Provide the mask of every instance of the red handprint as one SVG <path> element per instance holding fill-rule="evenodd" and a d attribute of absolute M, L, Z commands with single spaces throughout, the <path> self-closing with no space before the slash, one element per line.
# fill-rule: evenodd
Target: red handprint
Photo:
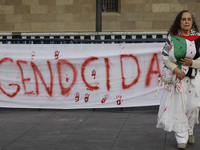
<path fill-rule="evenodd" d="M 116 97 L 117 101 L 116 100 L 117 104 L 117 105 L 121 105 L 121 104 L 123 100 L 122 101 L 122 96 L 121 95 L 117 95 Z"/>
<path fill-rule="evenodd" d="M 94 76 L 93 80 L 94 79 L 96 78 L 96 70 L 94 69 L 93 68 L 91 76 Z"/>
<path fill-rule="evenodd" d="M 89 98 L 90 94 L 86 93 L 85 92 L 85 96 L 84 101 L 87 102 L 89 101 Z"/>
<path fill-rule="evenodd" d="M 117 101 L 117 105 L 121 105 L 121 100 L 117 100 L 116 103 Z"/>
<path fill-rule="evenodd" d="M 102 104 L 106 102 L 106 101 L 109 97 L 109 95 L 107 94 L 105 95 L 104 95 L 103 99 L 101 101 Z"/>
<path fill-rule="evenodd" d="M 75 96 L 75 102 L 78 102 L 79 101 L 80 93 L 78 91 Z"/>
<path fill-rule="evenodd" d="M 35 55 L 35 51 L 32 51 L 31 54 L 32 58 L 31 58 L 32 60 Z"/>
<path fill-rule="evenodd" d="M 54 57 L 55 55 L 55 59 L 58 59 L 59 57 L 60 51 L 56 50 L 55 53 Z"/>

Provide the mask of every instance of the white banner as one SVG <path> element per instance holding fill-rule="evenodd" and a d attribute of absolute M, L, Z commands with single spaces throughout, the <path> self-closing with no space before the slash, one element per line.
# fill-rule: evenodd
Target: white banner
<path fill-rule="evenodd" d="M 162 65 L 160 61 L 161 57 L 161 50 L 165 43 L 135 43 L 133 44 L 49 44 L 0 44 L 0 107 L 21 108 L 40 108 L 63 109 L 88 108 L 100 108 L 123 107 L 158 105 L 162 96 L 163 88 L 156 98 L 154 95 L 158 88 L 159 90 L 157 79 L 161 69 Z"/>

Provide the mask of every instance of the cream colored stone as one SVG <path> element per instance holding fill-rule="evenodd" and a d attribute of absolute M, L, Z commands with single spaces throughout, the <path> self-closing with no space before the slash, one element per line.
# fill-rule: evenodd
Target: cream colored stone
<path fill-rule="evenodd" d="M 122 9 L 121 7 L 121 13 L 141 13 L 148 12 L 152 12 L 152 4 L 130 4 L 128 5 L 129 4 L 125 5 Z"/>
<path fill-rule="evenodd" d="M 6 0 L 5 3 L 7 5 L 22 5 L 22 0 Z"/>
<path fill-rule="evenodd" d="M 74 11 L 74 7 L 73 6 L 75 5 L 65 5 L 65 13 L 78 13 Z"/>
<path fill-rule="evenodd" d="M 0 14 L 0 23 L 5 23 L 6 21 L 6 15 L 4 14 Z"/>
<path fill-rule="evenodd" d="M 0 0 L 0 5 L 5 5 L 5 1 L 7 0 Z"/>
<path fill-rule="evenodd" d="M 197 21 L 197 25 L 200 30 L 200 21 Z"/>
<path fill-rule="evenodd" d="M 57 14 L 56 19 L 57 22 L 73 22 L 73 13 L 69 13 L 65 14 Z"/>
<path fill-rule="evenodd" d="M 37 5 L 39 6 L 35 5 L 37 6 L 33 5 L 31 7 L 31 14 L 43 14 L 48 13 L 48 6 L 44 5 Z"/>
<path fill-rule="evenodd" d="M 125 7 L 121 7 L 121 13 L 134 13 L 137 11 L 135 10 L 137 5 L 133 4 L 125 5 L 126 4 L 122 5 Z"/>
<path fill-rule="evenodd" d="M 79 9 L 80 7 L 81 6 L 82 6 L 86 4 L 92 4 L 96 6 L 96 0 L 73 0 L 73 5 L 78 7 Z M 96 8 L 96 7 L 95 6 L 95 8 Z"/>
<path fill-rule="evenodd" d="M 73 5 L 73 1 L 75 0 L 56 0 L 56 5 Z"/>
<path fill-rule="evenodd" d="M 22 22 L 22 15 L 20 14 L 13 14 L 9 15 L 6 15 L 6 22 L 11 23 L 17 23 Z"/>
<path fill-rule="evenodd" d="M 39 0 L 22 0 L 22 5 L 39 5 Z"/>
<path fill-rule="evenodd" d="M 93 7 L 93 5 L 91 4 L 86 4 L 82 6 L 81 7 L 82 13 L 90 13 L 94 12 Z"/>
<path fill-rule="evenodd" d="M 152 29 L 152 21 L 136 21 L 135 24 L 135 29 L 142 29 L 140 30 L 145 29 Z"/>
<path fill-rule="evenodd" d="M 160 20 L 165 21 L 171 21 L 175 20 L 175 19 L 178 14 L 177 12 L 166 12 L 162 13 L 162 19 Z"/>
<path fill-rule="evenodd" d="M 31 23 L 31 31 L 35 32 L 48 31 L 47 28 L 48 30 L 48 23 L 34 22 L 36 23 Z"/>
<path fill-rule="evenodd" d="M 81 25 L 81 30 L 84 31 L 95 31 L 95 22 L 83 22 Z"/>
<path fill-rule="evenodd" d="M 134 22 L 128 21 L 126 22 L 121 22 L 121 30 L 124 31 L 131 31 L 135 29 L 135 22 L 133 21 Z"/>
<path fill-rule="evenodd" d="M 81 31 L 81 28 L 82 22 L 66 22 L 65 25 L 65 31 L 67 32 L 74 31 L 78 32 L 76 31 Z"/>
<path fill-rule="evenodd" d="M 105 13 L 103 13 L 102 16 L 102 21 L 118 21 L 118 19 L 116 15 L 108 15 Z"/>
<path fill-rule="evenodd" d="M 145 3 L 160 3 L 164 0 L 145 0 Z"/>
<path fill-rule="evenodd" d="M 14 13 L 17 14 L 30 14 L 30 5 L 15 5 L 14 8 Z"/>
<path fill-rule="evenodd" d="M 5 3 L 5 5 L 14 5 L 12 6 L 16 5 L 21 5 L 21 0 L 6 0 Z M 19 3 L 20 4 L 18 4 L 18 3 Z"/>
<path fill-rule="evenodd" d="M 15 31 L 14 27 L 14 23 L 1 23 L 0 28 L 0 32 L 10 32 Z"/>
<path fill-rule="evenodd" d="M 39 0 L 39 5 L 55 5 L 56 3 L 56 1 L 54 0 Z"/>
<path fill-rule="evenodd" d="M 22 17 L 22 22 L 40 22 L 40 15 L 38 14 L 23 14 Z"/>
<path fill-rule="evenodd" d="M 126 3 L 129 4 L 138 4 L 145 3 L 145 0 L 126 0 Z M 124 0 L 122 0 L 122 1 L 123 1 Z"/>
<path fill-rule="evenodd" d="M 179 3 L 179 0 L 162 0 L 162 3 L 166 3 L 170 4 L 175 3 Z"/>
<path fill-rule="evenodd" d="M 168 31 L 173 22 L 174 21 L 154 21 L 153 23 L 153 27 L 152 25 L 153 29 L 155 29 L 159 30 L 160 29 Z"/>
<path fill-rule="evenodd" d="M 187 3 L 188 9 L 189 11 L 193 12 L 196 11 L 194 12 L 199 12 L 200 8 L 200 4 L 196 4 L 196 5 L 193 3 L 189 3 L 188 5 Z"/>
<path fill-rule="evenodd" d="M 127 22 L 128 21 L 143 21 L 144 19 L 144 13 L 126 13 Z"/>
<path fill-rule="evenodd" d="M 179 0 L 181 4 L 182 3 L 194 3 L 199 0 Z"/>
<path fill-rule="evenodd" d="M 152 4 L 152 11 L 155 12 L 170 12 L 171 11 L 170 7 L 171 9 L 170 4 Z"/>
<path fill-rule="evenodd" d="M 65 6 L 63 5 L 52 5 L 48 6 L 48 13 L 65 13 Z"/>
<path fill-rule="evenodd" d="M 120 31 L 121 29 L 121 23 L 120 22 L 116 22 L 112 21 L 114 22 L 107 22 L 105 26 L 105 24 L 102 24 L 102 30 L 109 31 Z"/>
<path fill-rule="evenodd" d="M 65 23 L 61 22 L 49 22 L 48 25 L 48 30 L 51 31 L 64 31 L 65 29 Z"/>
<path fill-rule="evenodd" d="M 137 4 L 136 6 L 135 4 L 134 12 L 138 12 L 139 14 L 139 12 L 143 13 L 148 12 L 152 12 L 152 4 Z"/>
<path fill-rule="evenodd" d="M 70 7 L 73 9 L 73 13 L 82 13 L 82 11 L 81 6 L 83 5 L 77 4 L 79 5 L 74 4 L 72 5 L 66 5 L 67 8 L 68 6 L 69 10 L 70 10 L 69 6 Z M 95 10 L 96 10 L 96 9 L 95 8 Z M 66 11 L 67 13 L 67 10 Z"/>
<path fill-rule="evenodd" d="M 196 12 L 196 16 L 200 16 L 200 12 Z M 200 17 L 196 17 L 196 20 L 199 21 L 200 21 Z M 199 25 L 200 25 L 200 24 L 199 23 Z"/>
<path fill-rule="evenodd" d="M 143 13 L 144 17 L 144 21 L 157 21 L 160 20 L 158 21 L 162 20 L 162 13 L 156 12 L 158 13 Z"/>
<path fill-rule="evenodd" d="M 41 14 L 40 17 L 40 22 L 56 22 L 56 14 Z"/>
<path fill-rule="evenodd" d="M 170 4 L 170 12 L 179 12 L 183 10 L 187 10 L 188 9 L 187 4 Z"/>
<path fill-rule="evenodd" d="M 82 22 L 95 21 L 96 17 L 96 14 L 90 13 L 76 13 L 78 14 L 74 14 L 73 17 L 74 22 Z"/>
<path fill-rule="evenodd" d="M 29 23 L 16 23 L 14 24 L 15 32 L 24 32 L 22 31 L 30 32 L 31 30 L 31 24 Z"/>
<path fill-rule="evenodd" d="M 7 5 L 9 6 L 3 5 L 1 6 L 0 7 L 0 14 L 13 14 L 14 12 L 14 6 L 11 6 Z"/>
<path fill-rule="evenodd" d="M 196 13 L 197 14 L 196 12 L 192 12 L 190 11 L 196 19 L 197 17 Z"/>

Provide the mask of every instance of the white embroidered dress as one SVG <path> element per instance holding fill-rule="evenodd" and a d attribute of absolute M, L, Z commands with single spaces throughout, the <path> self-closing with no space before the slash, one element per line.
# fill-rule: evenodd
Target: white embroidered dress
<path fill-rule="evenodd" d="M 193 133 L 193 129 L 194 125 L 199 123 L 199 109 L 200 95 L 200 75 L 198 70 L 197 73 L 193 83 L 190 78 L 186 76 L 184 78 L 181 82 L 182 92 L 177 92 L 173 83 L 169 84 L 171 91 L 167 89 L 165 89 L 160 105 L 158 114 L 157 119 L 157 123 L 156 127 L 158 128 L 162 128 L 166 131 L 182 132 L 190 129 Z M 162 51 L 162 56 L 163 62 L 171 60 L 170 59 L 169 51 L 172 41 L 172 40 L 170 36 L 168 36 L 168 39 Z M 198 34 L 192 31 L 191 30 L 191 35 L 196 35 Z"/>

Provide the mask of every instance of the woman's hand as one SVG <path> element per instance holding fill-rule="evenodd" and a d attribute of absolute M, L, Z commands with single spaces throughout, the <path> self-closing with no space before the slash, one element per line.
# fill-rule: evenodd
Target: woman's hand
<path fill-rule="evenodd" d="M 185 72 L 181 70 L 177 67 L 172 71 L 175 73 L 179 80 L 182 80 L 185 76 L 187 74 L 183 73 Z"/>
<path fill-rule="evenodd" d="M 191 58 L 189 58 L 185 57 L 184 59 L 180 58 L 180 61 L 181 65 L 186 66 L 192 66 L 192 62 L 193 63 Z"/>

